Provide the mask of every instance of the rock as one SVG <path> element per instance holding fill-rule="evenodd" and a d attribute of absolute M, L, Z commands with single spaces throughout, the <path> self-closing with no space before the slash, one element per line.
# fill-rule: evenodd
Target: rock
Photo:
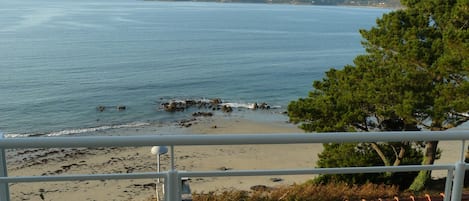
<path fill-rule="evenodd" d="M 105 106 L 101 105 L 97 106 L 96 108 L 99 112 L 103 112 L 106 108 Z"/>
<path fill-rule="evenodd" d="M 223 166 L 219 168 L 218 169 L 222 171 L 232 170 L 232 168 L 228 168 L 224 166 Z"/>
<path fill-rule="evenodd" d="M 120 106 L 117 106 L 117 110 L 120 111 L 126 110 L 126 106 L 122 105 L 118 105 Z"/>
<path fill-rule="evenodd" d="M 260 104 L 259 109 L 264 109 L 262 110 L 269 109 L 270 109 L 270 106 L 268 104 L 264 102 L 265 103 Z"/>
<path fill-rule="evenodd" d="M 271 178 L 269 179 L 273 182 L 280 182 L 284 180 L 281 178 Z"/>
<path fill-rule="evenodd" d="M 164 110 L 168 112 L 171 112 L 184 111 L 186 107 L 186 104 L 181 102 L 167 102 L 162 104 Z"/>
<path fill-rule="evenodd" d="M 258 109 L 259 106 L 258 106 L 257 102 L 255 102 L 252 109 L 254 110 Z"/>
<path fill-rule="evenodd" d="M 224 112 L 227 113 L 231 113 L 233 111 L 232 107 L 226 105 L 222 105 L 224 106 L 220 109 Z"/>
<path fill-rule="evenodd" d="M 228 104 L 223 104 L 223 102 L 220 98 L 206 99 L 192 99 L 188 98 L 190 99 L 180 100 L 181 99 L 169 100 L 168 102 L 164 102 L 164 101 L 160 103 L 160 109 L 164 109 L 164 111 L 169 112 L 175 112 L 184 111 L 191 108 L 195 108 L 201 110 L 205 109 L 209 109 L 214 111 L 221 110 L 222 112 L 229 113 L 233 112 L 234 108 L 233 108 Z M 264 102 L 260 104 L 256 102 L 246 108 L 254 110 L 260 109 L 264 110 L 271 109 L 271 106 Z M 212 113 L 204 112 L 193 113 L 193 116 L 211 116 Z M 126 109 L 124 105 L 124 109 Z"/>
<path fill-rule="evenodd" d="M 212 105 L 217 105 L 222 103 L 221 99 L 219 98 L 214 98 L 216 99 L 211 99 L 210 102 Z"/>
<path fill-rule="evenodd" d="M 213 113 L 211 112 L 196 112 L 192 114 L 192 116 L 197 117 L 201 116 L 204 117 L 209 117 L 213 116 Z"/>
<path fill-rule="evenodd" d="M 185 101 L 186 107 L 191 107 L 196 105 L 197 103 L 197 101 L 193 100 L 187 100 Z"/>
<path fill-rule="evenodd" d="M 178 124 L 178 125 L 182 127 L 187 127 L 185 128 L 192 126 L 192 123 L 190 123 L 197 120 L 194 118 L 190 119 L 188 119 L 179 121 Z"/>

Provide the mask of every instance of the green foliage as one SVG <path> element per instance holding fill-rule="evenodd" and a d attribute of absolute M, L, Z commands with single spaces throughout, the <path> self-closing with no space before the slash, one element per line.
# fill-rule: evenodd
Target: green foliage
<path fill-rule="evenodd" d="M 469 71 L 469 33 L 466 29 L 469 25 L 469 2 L 461 0 L 457 1 L 429 0 L 403 1 L 409 8 L 390 12 L 377 20 L 377 25 L 369 30 L 360 30 L 364 39 L 363 44 L 368 54 L 358 56 L 354 61 L 355 66 L 345 66 L 342 70 L 330 69 L 323 80 L 314 82 L 313 89 L 307 98 L 302 98 L 289 104 L 288 111 L 291 121 L 297 123 L 301 123 L 302 128 L 308 131 L 343 131 L 376 129 L 375 125 L 390 119 L 401 119 L 406 126 L 418 125 L 430 128 L 437 127 L 443 129 L 457 125 L 469 119 L 459 114 L 469 111 L 469 83 L 467 78 Z M 369 117 L 374 117 L 376 122 L 369 121 Z M 429 119 L 433 120 L 431 125 L 426 124 Z"/>
<path fill-rule="evenodd" d="M 341 144 L 333 143 L 328 144 L 324 144 L 324 151 L 319 155 L 319 159 L 317 163 L 318 167 L 322 168 L 345 167 L 356 167 L 379 166 L 383 166 L 384 164 L 382 160 L 375 154 L 373 149 L 366 143 L 345 143 Z M 315 179 L 316 183 L 344 182 L 351 185 L 353 184 L 380 183 L 397 185 L 405 189 L 410 185 L 408 178 L 413 178 L 418 174 L 414 172 L 415 173 L 398 173 L 394 174 L 384 173 L 338 174 L 334 175 L 322 175 Z M 413 165 L 420 164 L 422 159 L 420 150 L 411 148 L 412 145 L 409 144 L 404 147 L 407 151 L 402 162 L 403 165 Z M 394 157 L 394 151 L 389 149 L 397 149 L 394 147 L 402 145 L 398 143 L 393 143 L 391 144 L 378 144 L 382 151 L 388 154 L 387 157 L 390 158 Z"/>
<path fill-rule="evenodd" d="M 313 83 L 313 89 L 306 98 L 302 98 L 289 104 L 288 111 L 291 122 L 300 123 L 303 130 L 320 132 L 335 131 L 405 130 L 416 130 L 420 127 L 432 130 L 443 130 L 457 126 L 469 120 L 465 113 L 469 111 L 469 30 L 469 0 L 401 0 L 406 9 L 398 10 L 385 14 L 376 21 L 376 26 L 368 30 L 360 30 L 367 53 L 356 57 L 353 66 L 345 66 L 342 70 L 332 69 L 327 72 L 324 79 Z M 423 162 L 430 165 L 436 158 L 437 142 L 428 142 Z M 421 185 L 413 185 L 414 190 L 422 189 L 430 173 L 421 173 Z M 382 151 L 387 155 L 387 151 Z M 380 158 L 385 161 L 385 157 Z"/>

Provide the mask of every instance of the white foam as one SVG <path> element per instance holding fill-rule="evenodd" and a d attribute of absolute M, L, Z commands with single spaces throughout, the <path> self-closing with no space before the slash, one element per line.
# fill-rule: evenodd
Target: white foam
<path fill-rule="evenodd" d="M 4 137 L 7 138 L 15 138 L 28 137 L 24 135 L 26 134 L 5 134 Z"/>
<path fill-rule="evenodd" d="M 224 106 L 228 106 L 234 108 L 242 108 L 253 109 L 258 109 L 254 107 L 257 105 L 259 108 L 260 104 L 259 103 L 239 103 L 234 102 L 232 103 L 223 103 L 219 105 Z M 268 105 L 270 109 L 279 109 L 282 107 L 280 106 L 272 106 Z"/>
<path fill-rule="evenodd" d="M 53 132 L 42 134 L 36 134 L 32 133 L 28 134 L 5 134 L 5 138 L 20 138 L 38 136 L 46 136 L 51 137 L 62 136 L 78 134 L 90 132 L 93 132 L 107 130 L 111 129 L 128 128 L 138 127 L 143 126 L 150 125 L 150 123 L 145 123 L 138 122 L 134 123 L 117 125 L 111 125 L 95 127 L 88 128 L 74 129 L 68 129 L 60 131 Z"/>
<path fill-rule="evenodd" d="M 127 128 L 137 127 L 142 126 L 149 125 L 149 123 L 130 123 L 132 124 L 113 125 L 107 126 L 103 126 L 90 128 L 76 129 L 72 129 L 55 132 L 50 133 L 45 135 L 46 136 L 60 136 L 76 134 L 99 131 L 112 129 Z"/>
<path fill-rule="evenodd" d="M 238 103 L 232 102 L 234 103 L 223 103 L 219 105 L 224 106 L 228 106 L 234 108 L 245 108 L 254 109 L 254 104 L 244 103 Z"/>

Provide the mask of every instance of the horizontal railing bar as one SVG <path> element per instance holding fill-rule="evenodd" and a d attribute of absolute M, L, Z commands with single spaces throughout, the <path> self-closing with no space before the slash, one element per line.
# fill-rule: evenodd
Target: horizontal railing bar
<path fill-rule="evenodd" d="M 404 172 L 426 170 L 445 170 L 454 169 L 454 165 L 410 165 L 408 166 L 398 166 L 386 167 L 382 166 L 378 167 L 359 167 L 337 168 L 325 168 L 303 169 L 268 170 L 245 170 L 223 171 L 195 171 L 189 172 L 181 171 L 177 173 L 182 177 L 206 177 L 229 176 L 258 176 L 281 175 L 297 175 L 320 174 L 342 174 L 365 173 L 394 172 Z M 73 181 L 82 180 L 112 180 L 135 179 L 165 178 L 166 172 L 155 173 L 151 172 L 147 173 L 131 173 L 109 174 L 74 175 L 42 176 L 32 176 L 10 177 L 0 177 L 0 183 L 43 182 Z"/>
<path fill-rule="evenodd" d="M 146 172 L 144 173 L 127 173 L 105 174 L 93 174 L 87 175 L 83 174 L 73 175 L 68 175 L 46 176 L 32 176 L 4 177 L 0 177 L 0 183 L 17 183 L 26 182 L 24 183 L 31 182 L 50 182 L 69 181 L 73 181 L 96 180 L 113 180 L 136 179 L 148 179 L 160 177 L 158 178 L 163 178 L 167 175 L 162 172 L 158 173 L 154 172 Z"/>
<path fill-rule="evenodd" d="M 294 144 L 321 143 L 370 142 L 424 141 L 457 140 L 469 140 L 469 131 L 414 131 L 412 132 L 368 132 L 346 133 L 321 133 L 273 134 L 232 134 L 210 135 L 156 135 L 134 136 L 93 136 L 71 137 L 47 137 L 15 138 L 0 139 L 0 148 L 10 149 L 13 148 L 43 148 L 64 147 L 68 148 L 73 147 L 116 147 L 139 146 L 176 145 L 234 145 L 257 144 Z"/>
<path fill-rule="evenodd" d="M 409 166 L 375 167 L 359 167 L 337 168 L 325 168 L 303 169 L 277 170 L 232 170 L 215 172 L 213 171 L 201 171 L 179 172 L 180 177 L 199 177 L 240 176 L 260 176 L 283 175 L 297 175 L 320 174 L 343 174 L 366 173 L 395 172 L 408 172 L 424 170 L 447 170 L 454 169 L 454 165 L 409 165 Z"/>

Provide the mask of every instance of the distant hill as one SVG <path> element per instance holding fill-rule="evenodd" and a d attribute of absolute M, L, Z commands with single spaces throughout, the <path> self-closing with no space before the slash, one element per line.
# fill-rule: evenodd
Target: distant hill
<path fill-rule="evenodd" d="M 291 4 L 298 4 L 319 5 L 332 5 L 355 6 L 359 6 L 382 7 L 390 7 L 397 8 L 401 7 L 400 0 L 162 0 L 165 1 L 191 1 L 214 2 L 226 2 L 249 3 L 268 3 Z M 150 1 L 152 0 L 147 0 Z"/>
<path fill-rule="evenodd" d="M 386 7 L 401 7 L 400 0 L 312 0 L 310 4 L 319 5 L 344 5 L 363 6 Z M 302 1 L 307 1 L 305 0 L 299 0 Z"/>

